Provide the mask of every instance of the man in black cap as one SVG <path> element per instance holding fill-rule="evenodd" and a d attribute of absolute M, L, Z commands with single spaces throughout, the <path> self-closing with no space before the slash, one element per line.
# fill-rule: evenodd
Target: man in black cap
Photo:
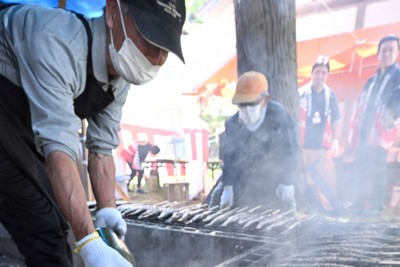
<path fill-rule="evenodd" d="M 355 212 L 368 215 L 376 215 L 380 213 L 384 207 L 385 203 L 386 175 L 386 162 L 388 151 L 392 146 L 399 131 L 400 125 L 400 68 L 396 62 L 399 54 L 399 36 L 389 35 L 381 39 L 378 46 L 378 58 L 380 65 L 376 75 L 370 78 L 367 82 L 356 104 L 352 117 L 350 126 L 349 137 L 350 148 L 354 153 L 355 185 L 353 189 L 355 196 Z"/>
<path fill-rule="evenodd" d="M 122 237 L 126 234 L 127 226 L 116 206 L 114 193 L 115 183 L 115 169 L 112 152 L 119 142 L 117 133 L 121 117 L 122 107 L 125 102 L 130 84 L 141 85 L 153 79 L 166 60 L 169 52 L 175 53 L 183 62 L 180 39 L 185 18 L 185 0 L 107 0 L 104 15 L 98 18 L 88 19 L 65 10 L 31 5 L 15 5 L 3 7 L 0 11 L 0 111 L 0 207 L 0 221 L 11 235 L 24 257 L 27 266 L 73 266 L 71 252 L 67 240 L 68 221 L 78 242 L 75 252 L 81 254 L 86 267 L 108 266 L 115 267 L 133 266 L 117 252 L 100 239 L 94 227 L 109 227 Z M 76 164 L 79 154 L 79 133 L 84 117 L 88 122 L 86 145 L 89 152 L 88 169 L 97 206 L 95 225 L 86 203 L 86 197 Z"/>

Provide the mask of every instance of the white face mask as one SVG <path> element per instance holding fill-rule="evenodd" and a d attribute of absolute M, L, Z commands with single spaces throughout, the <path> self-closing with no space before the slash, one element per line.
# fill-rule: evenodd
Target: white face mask
<path fill-rule="evenodd" d="M 260 104 L 256 105 L 250 106 L 245 106 L 239 107 L 238 114 L 239 112 L 239 121 L 246 125 L 250 125 L 256 123 L 260 118 L 262 114 L 262 105 Z"/>
<path fill-rule="evenodd" d="M 111 61 L 116 72 L 126 81 L 135 85 L 141 85 L 146 83 L 152 80 L 157 74 L 161 66 L 154 65 L 149 61 L 137 47 L 135 44 L 127 35 L 122 13 L 121 10 L 120 1 L 118 0 L 117 3 L 118 3 L 122 26 L 125 37 L 123 44 L 118 52 L 115 50 L 114 44 L 112 30 L 110 29 L 111 44 L 109 45 L 109 49 Z"/>

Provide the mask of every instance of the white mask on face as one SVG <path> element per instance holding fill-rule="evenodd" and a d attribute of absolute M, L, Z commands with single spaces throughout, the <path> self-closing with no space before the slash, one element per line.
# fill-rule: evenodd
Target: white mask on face
<path fill-rule="evenodd" d="M 239 118 L 240 122 L 246 125 L 250 125 L 256 123 L 260 118 L 262 114 L 263 109 L 261 104 L 257 104 L 259 105 L 249 106 L 245 106 L 239 107 L 238 114 L 239 112 Z"/>
<path fill-rule="evenodd" d="M 116 51 L 114 44 L 112 30 L 110 29 L 111 44 L 109 45 L 109 49 L 111 61 L 116 72 L 126 81 L 135 85 L 141 85 L 146 83 L 152 80 L 157 74 L 161 66 L 154 65 L 149 61 L 137 47 L 135 44 L 127 35 L 122 13 L 121 10 L 120 1 L 118 0 L 117 3 L 118 3 L 122 26 L 125 37 L 125 39 L 119 51 Z"/>

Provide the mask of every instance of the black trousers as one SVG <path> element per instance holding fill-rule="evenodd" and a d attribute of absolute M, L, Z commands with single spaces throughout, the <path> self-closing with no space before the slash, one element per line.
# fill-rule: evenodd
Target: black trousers
<path fill-rule="evenodd" d="M 128 165 L 131 170 L 130 178 L 128 182 L 128 188 L 130 183 L 137 174 L 138 179 L 137 184 L 137 188 L 140 189 L 141 187 L 141 182 L 144 174 L 144 170 L 140 170 L 133 168 L 133 167 L 132 163 L 128 163 Z"/>
<path fill-rule="evenodd" d="M 37 152 L 31 127 L 29 105 L 25 94 L 22 89 L 12 84 L 0 75 L 0 210 L 0 221 L 10 234 L 23 256 L 28 267 L 68 267 L 72 266 L 72 253 L 67 241 L 67 231 L 69 227 L 54 200 L 54 195 L 49 178 L 45 169 L 44 158 Z"/>
<path fill-rule="evenodd" d="M 9 158 L 0 144 L 0 221 L 10 234 L 18 248 L 25 258 L 26 265 L 30 267 L 39 267 L 72 266 L 72 254 L 67 239 L 67 227 L 56 211 L 54 206 L 42 193 L 35 184 L 20 171 Z"/>
<path fill-rule="evenodd" d="M 386 185 L 387 181 L 386 172 L 386 166 L 387 152 L 385 149 L 377 147 L 366 146 L 359 147 L 356 151 L 354 164 L 355 182 L 353 189 L 355 194 L 355 206 L 361 211 L 375 210 L 380 211 L 384 208 L 386 195 Z"/>

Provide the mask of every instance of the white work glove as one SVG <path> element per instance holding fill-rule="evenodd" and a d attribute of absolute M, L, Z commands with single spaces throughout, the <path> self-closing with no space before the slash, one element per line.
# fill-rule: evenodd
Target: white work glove
<path fill-rule="evenodd" d="M 86 236 L 77 242 L 76 246 L 75 253 L 79 253 L 83 260 L 85 267 L 100 267 L 98 266 L 107 267 L 135 267 L 130 263 L 117 251 L 111 247 L 106 244 L 101 238 L 97 232 L 95 232 Z"/>
<path fill-rule="evenodd" d="M 108 208 L 103 208 L 97 211 L 96 214 L 95 219 L 96 217 L 95 224 L 94 222 L 96 228 L 105 227 L 112 229 L 116 234 L 122 238 L 124 238 L 125 235 L 127 231 L 127 226 L 125 220 L 123 219 L 121 214 L 119 210 L 115 208 L 107 207 Z"/>
<path fill-rule="evenodd" d="M 224 186 L 224 188 L 221 196 L 220 203 L 220 207 L 221 209 L 227 207 L 231 207 L 233 204 L 233 186 Z"/>
<path fill-rule="evenodd" d="M 290 202 L 294 200 L 294 186 L 292 185 L 279 184 L 275 192 L 277 197 L 281 199 L 282 201 L 286 202 Z"/>
<path fill-rule="evenodd" d="M 339 150 L 339 140 L 337 139 L 333 139 L 332 142 L 331 147 L 332 155 L 334 156 L 338 154 Z"/>

